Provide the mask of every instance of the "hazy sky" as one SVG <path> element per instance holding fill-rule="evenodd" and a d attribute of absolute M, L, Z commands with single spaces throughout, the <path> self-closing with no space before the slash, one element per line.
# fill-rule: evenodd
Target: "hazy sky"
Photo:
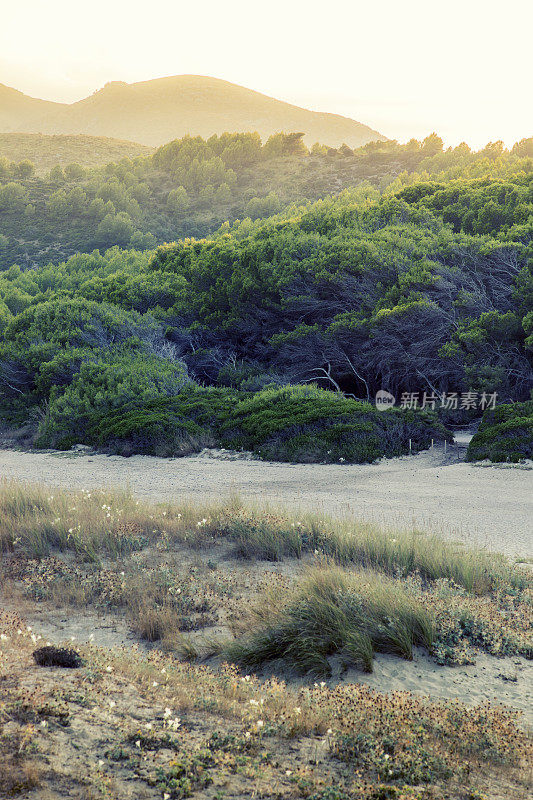
<path fill-rule="evenodd" d="M 289 0 L 256 1 L 252 0 L 149 0 L 91 0 L 20 0 L 3 4 L 0 26 L 0 82 L 45 99 L 68 102 L 83 98 L 110 80 L 136 81 L 183 73 L 210 75 L 238 83 L 298 105 L 352 117 L 402 141 L 437 131 L 450 145 L 465 140 L 476 148 L 491 140 L 503 139 L 507 144 L 533 134 L 533 78 L 532 55 L 533 3 L 529 0 L 393 0 L 334 0 L 318 3 Z"/>

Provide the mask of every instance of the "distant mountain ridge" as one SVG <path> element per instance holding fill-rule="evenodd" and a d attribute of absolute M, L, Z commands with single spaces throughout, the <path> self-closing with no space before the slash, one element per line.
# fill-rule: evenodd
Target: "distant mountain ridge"
<path fill-rule="evenodd" d="M 310 111 L 220 79 L 193 75 L 182 75 L 135 83 L 111 82 L 87 98 L 71 104 L 57 103 L 30 97 L 17 90 L 0 84 L 0 133 L 15 132 L 52 134 L 82 134 L 111 137 L 156 146 L 188 134 L 207 137 L 225 132 L 258 131 L 264 140 L 274 133 L 303 131 L 308 145 L 318 142 L 337 148 L 343 143 L 355 148 L 370 142 L 388 138 L 360 122 L 335 114 Z"/>

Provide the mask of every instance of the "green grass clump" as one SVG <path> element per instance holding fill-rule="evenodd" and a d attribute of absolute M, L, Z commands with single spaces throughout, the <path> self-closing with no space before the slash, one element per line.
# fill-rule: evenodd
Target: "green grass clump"
<path fill-rule="evenodd" d="M 337 569 L 316 571 L 287 605 L 273 614 L 267 610 L 265 622 L 261 618 L 257 621 L 258 629 L 228 645 L 226 649 L 226 656 L 246 668 L 259 668 L 276 659 L 282 659 L 298 673 L 325 676 L 331 675 L 330 656 L 339 655 L 346 666 L 354 666 L 371 673 L 374 652 L 391 653 L 411 660 L 414 645 L 419 645 L 431 649 L 435 635 L 431 615 L 419 604 L 405 593 L 397 583 L 375 574 L 363 575 L 349 575 Z"/>
<path fill-rule="evenodd" d="M 509 462 L 516 463 L 523 459 L 533 459 L 533 399 L 524 403 L 504 404 L 485 412 L 478 431 L 471 441 L 467 452 L 466 461 L 473 461 L 488 459 L 493 462 Z"/>

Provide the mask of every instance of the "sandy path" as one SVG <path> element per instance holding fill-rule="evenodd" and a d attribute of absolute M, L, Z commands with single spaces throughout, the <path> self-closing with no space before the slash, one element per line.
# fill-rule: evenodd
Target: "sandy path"
<path fill-rule="evenodd" d="M 246 501 L 262 502 L 309 511 L 320 511 L 404 527 L 415 525 L 419 528 L 523 558 L 533 556 L 533 470 L 476 467 L 462 462 L 446 461 L 440 451 L 428 451 L 415 456 L 389 460 L 373 465 L 299 465 L 241 460 L 225 460 L 201 457 L 169 459 L 140 456 L 124 458 L 118 456 L 39 453 L 0 450 L 0 477 L 72 489 L 106 487 L 128 487 L 139 497 L 157 501 L 169 501 L 189 498 L 199 501 L 219 500 L 233 492 Z"/>

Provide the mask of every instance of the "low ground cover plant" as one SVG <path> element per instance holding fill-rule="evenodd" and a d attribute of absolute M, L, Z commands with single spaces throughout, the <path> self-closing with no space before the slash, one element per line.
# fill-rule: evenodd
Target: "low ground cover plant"
<path fill-rule="evenodd" d="M 8 796 L 31 796 L 32 789 L 45 793 L 55 786 L 59 777 L 71 796 L 96 796 L 111 785 L 117 798 L 127 790 L 150 799 L 188 797 L 208 787 L 244 799 L 259 787 L 265 796 L 325 800 L 381 800 L 385 798 L 427 800 L 495 797 L 503 786 L 506 798 L 518 800 L 526 796 L 531 743 L 512 710 L 484 704 L 470 709 L 459 702 L 434 701 L 405 692 L 382 694 L 357 683 L 330 688 L 323 682 L 295 689 L 274 677 L 265 682 L 225 664 L 218 670 L 179 661 L 156 650 L 142 656 L 136 649 L 79 647 L 85 665 L 79 670 L 62 671 L 60 686 L 53 679 L 53 672 L 33 665 L 32 653 L 41 638 L 14 613 L 1 611 L 0 616 L 0 788 Z M 64 755 L 61 765 L 54 760 L 59 744 Z M 81 726 L 85 736 L 74 735 Z"/>

